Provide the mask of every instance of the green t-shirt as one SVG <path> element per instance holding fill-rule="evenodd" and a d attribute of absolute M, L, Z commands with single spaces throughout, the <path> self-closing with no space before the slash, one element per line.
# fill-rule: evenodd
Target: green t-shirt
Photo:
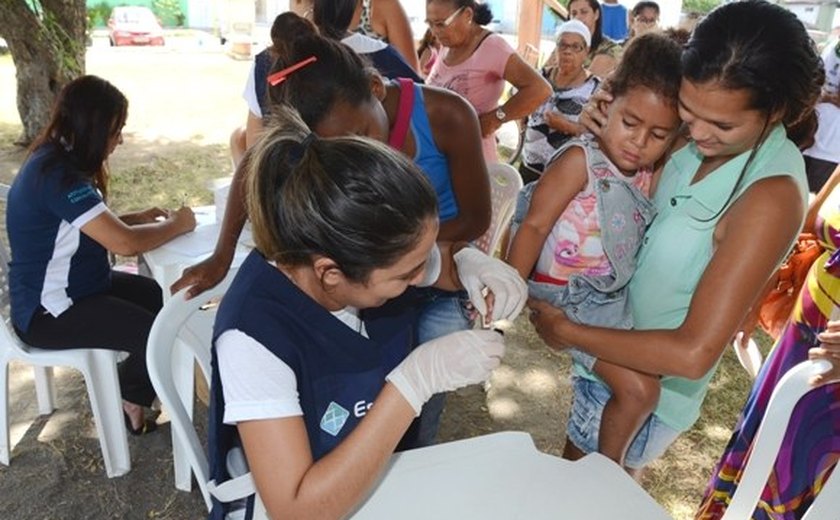
<path fill-rule="evenodd" d="M 691 182 L 703 158 L 691 142 L 672 155 L 665 168 L 653 201 L 659 213 L 646 233 L 638 258 L 637 269 L 629 285 L 629 298 L 636 330 L 676 329 L 684 322 L 693 293 L 713 254 L 713 233 L 718 222 L 725 212 L 720 210 L 726 202 L 751 152 L 747 151 L 729 161 L 695 184 Z M 779 175 L 789 175 L 797 182 L 803 201 L 807 203 L 808 192 L 803 159 L 797 147 L 787 138 L 784 128 L 780 125 L 773 129 L 757 153 L 730 205 L 758 180 Z M 717 365 L 698 381 L 663 375 L 661 396 L 654 414 L 667 425 L 679 431 L 688 430 L 696 420 L 710 380 L 716 369 Z M 577 373 L 590 378 L 595 377 L 576 366 Z"/>

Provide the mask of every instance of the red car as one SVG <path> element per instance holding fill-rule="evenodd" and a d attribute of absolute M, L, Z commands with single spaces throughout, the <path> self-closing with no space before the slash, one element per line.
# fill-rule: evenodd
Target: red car
<path fill-rule="evenodd" d="M 162 27 L 158 20 L 149 8 L 141 6 L 120 6 L 113 9 L 108 22 L 110 46 L 135 45 L 152 45 L 161 46 L 165 44 Z"/>

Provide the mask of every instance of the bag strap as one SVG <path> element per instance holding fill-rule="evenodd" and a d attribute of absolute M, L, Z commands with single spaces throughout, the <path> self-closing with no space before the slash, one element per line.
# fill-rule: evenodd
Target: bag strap
<path fill-rule="evenodd" d="M 411 118 L 414 100 L 414 83 L 411 79 L 405 78 L 396 78 L 400 86 L 400 96 L 398 109 L 395 121 L 390 130 L 388 144 L 393 148 L 397 150 L 401 150 L 405 142 Z"/>

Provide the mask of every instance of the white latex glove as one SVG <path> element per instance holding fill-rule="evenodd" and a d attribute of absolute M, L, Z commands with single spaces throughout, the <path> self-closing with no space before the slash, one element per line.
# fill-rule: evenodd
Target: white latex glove
<path fill-rule="evenodd" d="M 516 269 L 501 261 L 490 257 L 476 249 L 467 247 L 459 251 L 453 256 L 460 281 L 468 293 L 471 302 L 479 313 L 484 316 L 486 323 L 503 319 L 514 320 L 526 303 L 528 291 L 526 283 L 519 275 Z M 486 287 L 495 297 L 492 316 L 487 317 L 487 307 L 483 291 Z"/>
<path fill-rule="evenodd" d="M 387 375 L 386 380 L 395 386 L 419 416 L 423 405 L 433 394 L 452 390 L 486 380 L 492 371 L 499 365 L 505 349 L 502 335 L 497 332 L 489 330 L 467 330 L 449 334 L 421 344 Z"/>

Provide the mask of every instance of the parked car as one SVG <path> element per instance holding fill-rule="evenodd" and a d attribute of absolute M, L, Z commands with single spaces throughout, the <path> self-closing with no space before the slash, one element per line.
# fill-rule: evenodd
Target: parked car
<path fill-rule="evenodd" d="M 120 6 L 113 9 L 108 21 L 110 46 L 137 45 L 154 45 L 161 46 L 165 44 L 162 27 L 159 21 L 149 8 L 142 6 Z"/>

